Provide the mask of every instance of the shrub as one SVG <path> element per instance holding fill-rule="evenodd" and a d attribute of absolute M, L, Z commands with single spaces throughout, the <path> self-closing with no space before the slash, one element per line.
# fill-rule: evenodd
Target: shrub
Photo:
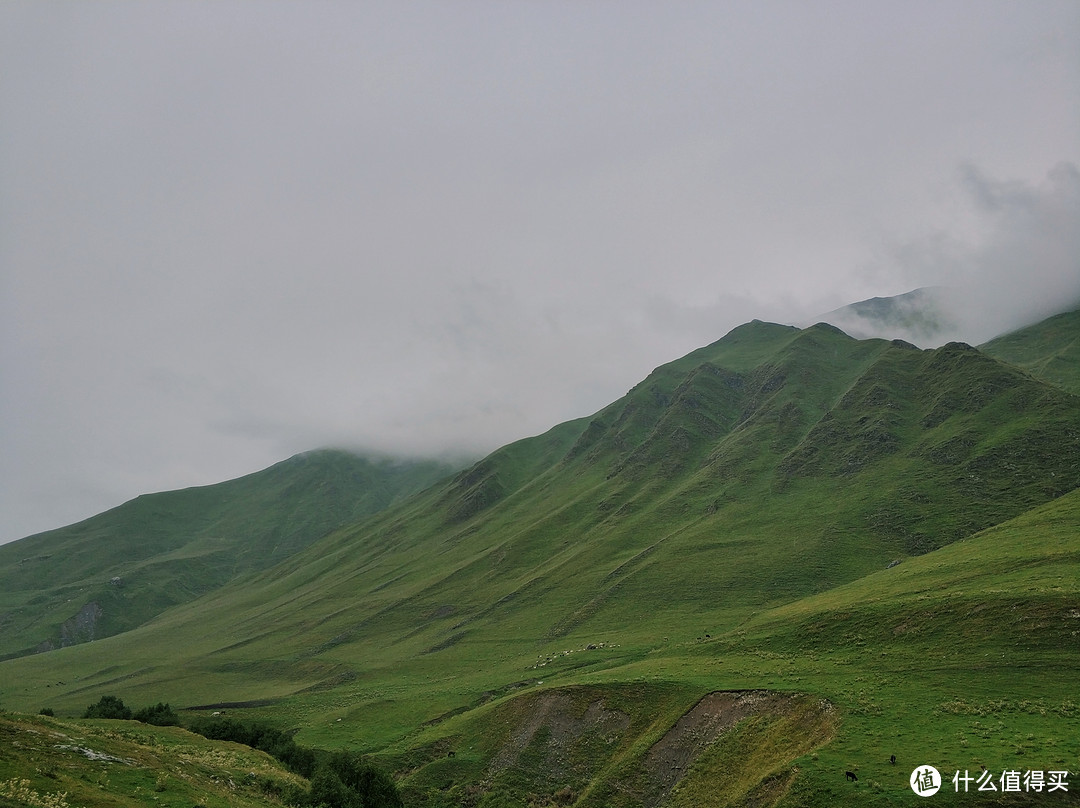
<path fill-rule="evenodd" d="M 308 805 L 329 808 L 360 808 L 360 804 L 355 800 L 355 795 L 351 793 L 333 770 L 327 765 L 322 765 L 311 780 Z"/>
<path fill-rule="evenodd" d="M 280 761 L 291 770 L 311 781 L 310 791 L 306 795 L 293 793 L 286 795 L 289 802 L 322 808 L 401 808 L 403 804 L 396 785 L 390 776 L 365 761 L 358 754 L 341 751 L 331 753 L 297 745 L 288 733 L 262 724 L 248 723 L 222 718 L 195 720 L 190 726 L 191 731 L 211 739 L 237 742 L 268 753 Z"/>
<path fill-rule="evenodd" d="M 125 706 L 122 700 L 114 696 L 104 696 L 96 703 L 89 706 L 82 718 L 117 719 L 128 720 L 132 718 L 131 710 Z"/>
<path fill-rule="evenodd" d="M 403 803 L 392 779 L 384 772 L 365 762 L 355 753 L 339 751 L 331 754 L 321 762 L 311 782 L 310 803 L 315 806 L 324 804 L 330 808 L 401 808 Z"/>
<path fill-rule="evenodd" d="M 180 723 L 179 718 L 169 705 L 160 702 L 152 707 L 147 707 L 137 711 L 133 715 L 134 720 L 153 725 L 160 726 L 178 726 Z"/>

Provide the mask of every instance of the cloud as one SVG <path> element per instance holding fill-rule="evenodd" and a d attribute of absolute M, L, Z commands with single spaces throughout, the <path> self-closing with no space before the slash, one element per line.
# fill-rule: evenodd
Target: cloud
<path fill-rule="evenodd" d="M 342 444 L 403 453 L 481 452 L 605 406 L 659 365 L 707 343 L 749 318 L 792 321 L 866 297 L 899 294 L 917 286 L 973 283 L 967 309 L 983 318 L 1025 316 L 1045 300 L 1014 278 L 1019 265 L 1044 293 L 1067 294 L 1075 236 L 1052 222 L 1074 216 L 1080 121 L 1068 113 L 1080 64 L 1076 4 L 956 3 L 869 7 L 862 3 L 455 3 L 271 5 L 254 12 L 248 2 L 53 4 L 14 0 L 0 7 L 0 354 L 0 540 L 62 524 L 144 492 L 227 479 L 321 444 Z M 1031 182 L 1059 159 L 1070 163 L 1043 182 Z"/>
<path fill-rule="evenodd" d="M 925 295 L 906 295 L 891 307 L 889 319 L 882 321 L 849 309 L 833 313 L 828 320 L 858 336 L 896 336 L 927 347 L 958 339 L 976 345 L 1008 331 L 1080 305 L 1080 231 L 1075 224 L 1080 218 L 1080 170 L 1072 163 L 1062 161 L 1049 170 L 1042 181 L 993 178 L 973 163 L 965 163 L 957 170 L 957 184 L 968 215 L 965 227 L 953 232 L 937 230 L 921 238 L 889 246 L 873 274 L 901 278 L 912 287 L 933 286 Z M 925 318 L 928 307 L 934 316 Z"/>
<path fill-rule="evenodd" d="M 920 238 L 885 244 L 876 261 L 863 267 L 864 275 L 919 290 L 893 297 L 885 304 L 848 306 L 823 314 L 792 319 L 802 325 L 821 318 L 858 337 L 902 338 L 928 348 L 955 340 L 976 344 L 1051 315 L 1080 306 L 1080 235 L 1074 223 L 1080 220 L 1080 172 L 1073 163 L 1061 162 L 1051 168 L 1041 182 L 995 179 L 970 162 L 960 165 L 955 176 L 962 224 L 953 230 L 936 229 Z"/>
<path fill-rule="evenodd" d="M 1039 184 L 991 179 L 972 167 L 965 167 L 964 183 L 989 220 L 990 233 L 984 242 L 976 246 L 967 264 L 963 288 L 970 291 L 970 304 L 956 313 L 964 329 L 971 328 L 977 340 L 1080 305 L 1080 227 L 1080 172 L 1074 164 L 1063 162 L 1056 165 Z"/>

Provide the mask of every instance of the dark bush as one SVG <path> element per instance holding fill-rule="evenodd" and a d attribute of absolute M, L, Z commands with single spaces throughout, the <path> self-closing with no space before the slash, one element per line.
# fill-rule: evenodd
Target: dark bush
<path fill-rule="evenodd" d="M 363 760 L 358 754 L 347 752 L 327 752 L 297 745 L 288 733 L 262 724 L 246 723 L 224 718 L 211 718 L 194 721 L 189 729 L 210 739 L 237 742 L 266 752 L 276 758 L 292 771 L 310 780 L 311 787 L 305 801 L 305 805 L 329 808 L 399 808 L 403 805 L 395 783 L 390 776 Z"/>
<path fill-rule="evenodd" d="M 54 716 L 55 714 L 52 708 L 44 707 L 39 711 L 39 715 L 48 716 Z"/>
<path fill-rule="evenodd" d="M 224 718 L 197 719 L 190 727 L 192 731 L 214 740 L 225 740 L 243 744 L 268 753 L 283 763 L 291 770 L 309 779 L 313 776 L 316 766 L 316 753 L 310 749 L 298 746 L 288 733 L 265 725 L 254 723 L 246 723 Z"/>
<path fill-rule="evenodd" d="M 147 707 L 137 711 L 133 715 L 134 720 L 153 725 L 160 726 L 178 726 L 180 723 L 179 718 L 169 705 L 160 702 L 152 707 Z"/>
<path fill-rule="evenodd" d="M 402 802 L 394 782 L 386 773 L 363 761 L 361 757 L 354 753 L 341 751 L 333 753 L 321 763 L 312 781 L 311 796 L 312 806 L 325 802 L 331 808 L 401 808 Z M 317 793 L 316 784 L 327 789 L 325 793 Z M 329 799 L 332 794 L 339 794 L 336 801 Z M 336 784 L 342 785 L 340 791 Z"/>
<path fill-rule="evenodd" d="M 322 808 L 364 808 L 357 800 L 357 796 L 348 789 L 329 765 L 322 765 L 317 771 L 311 781 L 308 804 Z"/>
<path fill-rule="evenodd" d="M 131 710 L 125 706 L 122 700 L 114 696 L 104 696 L 96 703 L 89 706 L 82 718 L 115 719 L 128 720 L 132 718 Z"/>

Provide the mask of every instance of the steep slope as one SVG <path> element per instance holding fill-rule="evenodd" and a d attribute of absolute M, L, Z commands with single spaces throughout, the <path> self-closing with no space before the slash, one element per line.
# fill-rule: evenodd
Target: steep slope
<path fill-rule="evenodd" d="M 403 462 L 363 457 L 341 451 L 323 450 L 298 455 L 262 471 L 221 484 L 147 495 L 79 523 L 0 546 L 0 658 L 46 650 L 108 636 L 137 626 L 171 606 L 191 600 L 243 574 L 272 566 L 342 525 L 375 512 L 426 487 L 453 470 L 438 462 Z"/>
<path fill-rule="evenodd" d="M 125 636 L 121 664 L 108 641 L 67 651 L 49 665 L 72 674 L 67 693 L 95 692 L 120 676 L 145 699 L 166 698 L 185 704 L 279 698 L 311 688 L 332 693 L 340 684 L 360 702 L 370 698 L 347 684 L 392 675 L 400 682 L 441 670 L 485 668 L 485 675 L 461 687 L 483 690 L 520 679 L 522 670 L 545 662 L 555 650 L 605 643 L 730 629 L 750 615 L 856 579 L 900 557 L 926 552 L 1023 513 L 1080 485 L 1080 399 L 958 343 L 923 352 L 903 343 L 855 340 L 826 324 L 802 330 L 757 322 L 737 328 L 718 342 L 658 369 L 621 399 L 595 415 L 505 447 L 441 485 L 329 537 L 261 574 L 220 590 Z M 24 683 L 2 695 L 21 699 L 49 674 L 30 661 L 0 671 L 25 671 Z M 431 691 L 417 723 L 439 714 L 440 697 Z"/>
<path fill-rule="evenodd" d="M 1041 379 L 1076 394 L 1080 394 L 1080 309 L 1058 315 L 1036 324 L 999 337 L 981 346 L 980 350 L 988 355 L 1021 368 Z"/>

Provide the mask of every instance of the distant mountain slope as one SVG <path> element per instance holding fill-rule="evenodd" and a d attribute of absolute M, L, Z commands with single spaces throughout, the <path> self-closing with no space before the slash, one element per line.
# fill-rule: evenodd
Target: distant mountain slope
<path fill-rule="evenodd" d="M 1044 380 L 1080 395 L 1080 309 L 1058 315 L 1036 324 L 998 337 L 979 347 L 983 352 L 1000 360 L 1019 367 Z"/>
<path fill-rule="evenodd" d="M 1080 487 L 1080 399 L 961 343 L 924 351 L 904 343 L 855 339 L 823 323 L 806 329 L 756 322 L 738 327 L 721 340 L 661 368 L 598 414 L 512 444 L 426 491 L 330 535 L 266 571 L 224 586 L 119 638 L 68 649 L 55 660 L 15 659 L 0 666 L 0 677 L 21 683 L 1 693 L 5 699 L 27 699 L 47 676 L 70 683 L 50 692 L 54 704 L 99 694 L 119 680 L 141 700 L 165 699 L 188 704 L 281 699 L 274 709 L 311 714 L 312 704 L 365 703 L 410 681 L 424 683 L 425 700 L 382 707 L 388 716 L 373 745 L 518 679 L 557 652 L 612 641 L 634 654 L 666 637 L 732 631 L 753 614 L 856 580 L 900 558 L 919 555 L 1000 523 Z"/>
<path fill-rule="evenodd" d="M 922 287 L 900 295 L 862 300 L 820 315 L 816 319 L 830 324 L 859 339 L 877 338 L 906 340 L 924 348 L 939 347 L 949 341 L 981 342 L 987 353 L 1035 373 L 1042 362 L 1053 361 L 1060 352 L 1066 352 L 1057 361 L 1061 363 L 1058 369 L 1068 382 L 1080 375 L 1075 369 L 1077 332 L 1075 308 L 1080 301 L 1060 300 L 1057 317 L 1026 325 L 1013 321 L 1011 334 L 1003 335 L 998 319 L 980 316 L 978 289 L 951 287 Z M 1054 368 L 1047 366 L 1040 377 L 1053 381 Z"/>
<path fill-rule="evenodd" d="M 944 287 L 924 287 L 902 294 L 889 297 L 876 297 L 850 304 L 822 315 L 818 318 L 857 338 L 901 338 L 925 347 L 938 346 L 957 336 L 958 322 L 953 312 L 964 304 L 961 293 L 955 289 Z"/>
<path fill-rule="evenodd" d="M 220 484 L 146 495 L 79 523 L 0 546 L 0 658 L 98 639 L 132 628 L 173 605 L 191 600 L 242 574 L 272 566 L 344 524 L 356 521 L 424 488 L 453 471 L 451 467 L 434 461 L 406 462 L 368 458 L 333 449 L 300 454 L 257 473 Z"/>

